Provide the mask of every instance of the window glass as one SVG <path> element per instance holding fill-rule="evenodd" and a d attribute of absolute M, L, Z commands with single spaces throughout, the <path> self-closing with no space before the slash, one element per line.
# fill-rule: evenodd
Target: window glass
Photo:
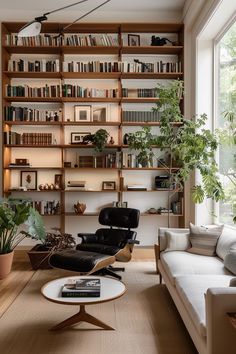
<path fill-rule="evenodd" d="M 218 44 L 218 96 L 217 123 L 221 144 L 219 150 L 219 165 L 221 177 L 225 190 L 226 197 L 225 201 L 219 203 L 218 214 L 218 221 L 230 225 L 234 225 L 233 217 L 236 216 L 236 21 L 227 31 Z"/>

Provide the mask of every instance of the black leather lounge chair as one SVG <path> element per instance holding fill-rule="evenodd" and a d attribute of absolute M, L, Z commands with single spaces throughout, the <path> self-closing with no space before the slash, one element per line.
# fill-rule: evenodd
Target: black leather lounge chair
<path fill-rule="evenodd" d="M 90 274 L 98 272 L 104 275 L 109 275 L 120 279 L 122 278 L 113 271 L 124 271 L 124 268 L 114 268 L 110 266 L 116 261 L 127 262 L 131 260 L 134 244 L 140 244 L 136 239 L 137 232 L 130 230 L 138 227 L 140 214 L 139 210 L 130 208 L 113 208 L 109 207 L 101 210 L 99 216 L 99 223 L 104 226 L 109 226 L 109 228 L 100 228 L 94 233 L 77 234 L 83 241 L 74 249 L 65 250 L 52 254 L 49 261 L 52 267 L 75 271 L 81 274 Z"/>

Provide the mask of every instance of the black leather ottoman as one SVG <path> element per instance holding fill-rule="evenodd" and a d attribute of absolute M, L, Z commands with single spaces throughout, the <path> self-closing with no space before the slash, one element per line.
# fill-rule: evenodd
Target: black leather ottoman
<path fill-rule="evenodd" d="M 93 252 L 79 251 L 81 250 L 67 249 L 69 250 L 64 250 L 53 253 L 50 257 L 49 262 L 52 267 L 58 268 L 62 268 L 67 270 L 74 271 L 80 273 L 86 273 L 86 274 L 95 272 L 115 262 L 115 257 L 108 255 L 104 255 L 100 253 Z"/>

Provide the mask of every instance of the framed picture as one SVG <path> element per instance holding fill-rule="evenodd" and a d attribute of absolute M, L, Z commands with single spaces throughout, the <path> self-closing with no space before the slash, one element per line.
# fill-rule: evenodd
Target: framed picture
<path fill-rule="evenodd" d="M 86 122 L 91 121 L 91 106 L 89 105 L 83 105 L 85 106 L 80 105 L 79 106 L 75 106 L 75 119 L 73 119 L 77 122 Z"/>
<path fill-rule="evenodd" d="M 54 179 L 54 184 L 58 186 L 60 190 L 61 188 L 62 190 L 62 174 L 55 174 Z"/>
<path fill-rule="evenodd" d="M 20 186 L 23 187 L 27 188 L 27 190 L 37 190 L 37 171 L 33 171 L 29 170 L 31 171 L 21 171 L 20 178 Z"/>
<path fill-rule="evenodd" d="M 128 34 L 128 46 L 133 46 L 135 47 L 140 46 L 140 35 Z"/>
<path fill-rule="evenodd" d="M 83 143 L 83 139 L 86 135 L 90 135 L 92 133 L 88 132 L 72 132 L 71 135 L 71 144 L 81 144 Z"/>
<path fill-rule="evenodd" d="M 105 107 L 92 107 L 92 118 L 93 122 L 106 122 L 108 120 L 107 117 L 107 110 L 108 112 L 107 106 L 103 106 Z"/>
<path fill-rule="evenodd" d="M 103 181 L 102 184 L 102 190 L 116 190 L 116 182 L 114 181 Z"/>
<path fill-rule="evenodd" d="M 113 202 L 113 206 L 115 207 L 122 208 L 127 208 L 128 206 L 128 202 Z"/>

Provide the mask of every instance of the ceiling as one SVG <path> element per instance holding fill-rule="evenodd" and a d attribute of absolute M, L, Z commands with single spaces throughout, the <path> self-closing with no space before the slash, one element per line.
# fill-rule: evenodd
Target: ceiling
<path fill-rule="evenodd" d="M 87 17 L 85 21 L 98 22 L 104 20 L 108 22 L 110 18 L 113 23 L 117 18 L 117 21 L 142 21 L 142 17 L 145 21 L 149 16 L 150 20 L 159 20 L 163 18 L 164 22 L 168 17 L 171 20 L 178 20 L 178 15 L 182 13 L 185 2 L 191 1 L 189 0 L 111 0 L 111 1 Z M 18 19 L 19 20 L 29 20 L 33 17 L 38 16 L 50 11 L 76 2 L 76 0 L 0 0 L 0 20 L 6 21 Z M 89 1 L 51 15 L 47 18 L 52 21 L 68 21 L 85 13 L 105 1 L 106 0 L 87 0 Z"/>

